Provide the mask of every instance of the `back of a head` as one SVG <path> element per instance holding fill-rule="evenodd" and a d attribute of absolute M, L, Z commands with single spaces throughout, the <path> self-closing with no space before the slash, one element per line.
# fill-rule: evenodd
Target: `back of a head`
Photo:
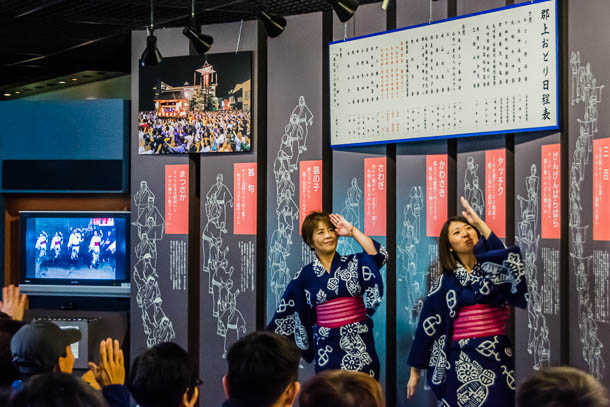
<path fill-rule="evenodd" d="M 17 368 L 13 363 L 10 348 L 10 343 L 13 336 L 25 323 L 21 321 L 13 320 L 9 318 L 3 318 L 0 315 L 0 387 L 10 386 L 13 381 L 19 379 L 20 376 Z"/>
<path fill-rule="evenodd" d="M 298 379 L 298 372 L 301 355 L 300 350 L 290 341 L 282 336 L 270 332 L 262 331 L 252 333 L 241 339 L 232 345 L 228 352 L 227 358 L 228 366 L 229 395 L 232 399 L 248 401 L 249 405 L 264 406 L 270 406 L 279 398 L 287 386 Z"/>
<path fill-rule="evenodd" d="M 360 372 L 340 370 L 329 370 L 320 373 L 309 380 L 305 383 L 299 397 L 299 405 L 302 407 L 385 407 L 383 391 L 379 383 L 372 377 L 364 373 Z"/>
<path fill-rule="evenodd" d="M 10 397 L 9 407 L 61 407 L 65 406 L 78 407 L 108 407 L 100 392 L 95 391 L 86 383 L 80 379 L 69 374 L 63 373 L 43 373 L 32 377 L 29 381 L 25 382 L 24 386 Z"/>
<path fill-rule="evenodd" d="M 570 407 L 574 406 L 585 407 L 609 407 L 608 395 L 602 384 L 591 375 L 572 367 L 564 366 L 547 368 L 533 373 L 518 387 L 516 399 L 518 407 Z"/>
<path fill-rule="evenodd" d="M 159 344 L 137 356 L 133 363 L 128 382 L 129 389 L 133 397 L 141 407 L 174 407 L 178 406 L 187 388 L 193 390 L 198 379 L 198 373 L 194 364 L 186 351 L 176 344 L 167 342 Z"/>

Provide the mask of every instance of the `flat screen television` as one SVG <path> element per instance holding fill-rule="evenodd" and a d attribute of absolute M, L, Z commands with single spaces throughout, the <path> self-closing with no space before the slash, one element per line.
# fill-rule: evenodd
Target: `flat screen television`
<path fill-rule="evenodd" d="M 128 269 L 129 226 L 130 212 L 91 212 L 69 211 L 44 212 L 36 211 L 21 211 L 20 216 L 21 264 L 20 283 L 21 291 L 33 295 L 98 296 L 129 296 L 130 283 Z"/>

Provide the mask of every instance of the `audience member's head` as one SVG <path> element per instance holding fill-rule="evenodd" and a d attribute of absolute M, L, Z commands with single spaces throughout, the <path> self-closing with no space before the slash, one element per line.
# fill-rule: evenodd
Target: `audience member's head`
<path fill-rule="evenodd" d="M 24 322 L 11 319 L 8 316 L 4 317 L 0 311 L 0 388 L 6 386 L 10 386 L 13 381 L 19 379 L 20 376 L 16 366 L 13 363 L 10 348 L 11 339 L 14 335 L 24 324 Z"/>
<path fill-rule="evenodd" d="M 231 399 L 243 401 L 252 406 L 266 407 L 273 406 L 292 406 L 300 389 L 298 381 L 298 372 L 301 355 L 299 349 L 289 340 L 279 335 L 269 332 L 254 332 L 241 339 L 232 345 L 227 353 L 228 373 L 223 378 L 223 384 L 226 395 Z"/>
<path fill-rule="evenodd" d="M 201 383 L 198 377 L 198 373 L 195 365 L 187 352 L 175 343 L 162 343 L 157 345 L 136 357 L 132 366 L 128 382 L 128 386 L 133 397 L 141 407 L 192 407 L 196 402 L 199 394 L 197 386 Z"/>
<path fill-rule="evenodd" d="M 609 407 L 608 395 L 602 384 L 591 375 L 572 367 L 564 366 L 547 368 L 533 373 L 519 386 L 516 398 L 518 407 L 570 407 L 574 406 L 585 407 Z"/>
<path fill-rule="evenodd" d="M 19 370 L 21 377 L 25 380 L 37 374 L 54 371 L 59 371 L 71 374 L 74 362 L 74 356 L 69 345 L 78 342 L 81 338 L 81 332 L 76 329 L 62 329 L 57 325 L 49 321 L 35 321 L 21 327 L 15 334 L 11 341 L 11 353 L 15 364 Z"/>
<path fill-rule="evenodd" d="M 303 389 L 299 397 L 299 403 L 300 407 L 385 407 L 383 391 L 379 383 L 371 376 L 361 372 L 338 370 L 329 370 L 320 373 L 309 380 L 304 384 Z"/>
<path fill-rule="evenodd" d="M 80 379 L 69 374 L 53 372 L 55 373 L 45 373 L 34 376 L 18 391 L 10 397 L 9 407 L 61 407 L 65 406 L 78 407 L 106 407 L 107 405 L 100 393 L 93 390 L 90 386 Z"/>

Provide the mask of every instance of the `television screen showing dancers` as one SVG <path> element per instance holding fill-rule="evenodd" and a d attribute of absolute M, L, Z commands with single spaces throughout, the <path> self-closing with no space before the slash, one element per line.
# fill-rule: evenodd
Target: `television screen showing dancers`
<path fill-rule="evenodd" d="M 25 218 L 25 259 L 26 263 L 25 274 L 26 281 L 37 282 L 48 279 L 57 283 L 63 280 L 96 280 L 125 281 L 125 234 L 127 230 L 126 217 L 37 217 L 33 216 Z"/>
<path fill-rule="evenodd" d="M 248 152 L 252 150 L 251 111 L 252 96 L 251 89 L 251 52 L 238 52 L 166 58 L 158 65 L 141 67 L 139 75 L 139 110 L 138 127 L 139 141 L 138 150 L 140 154 L 222 153 Z"/>

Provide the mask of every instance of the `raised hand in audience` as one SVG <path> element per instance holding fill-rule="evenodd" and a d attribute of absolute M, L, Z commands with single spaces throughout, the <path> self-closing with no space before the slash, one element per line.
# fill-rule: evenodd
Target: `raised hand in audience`
<path fill-rule="evenodd" d="M 114 384 L 124 384 L 125 380 L 125 369 L 123 351 L 120 349 L 118 340 L 113 340 L 110 338 L 100 341 L 100 361 L 99 366 L 92 362 L 89 362 L 89 366 L 94 377 L 97 383 L 102 387 Z"/>
<path fill-rule="evenodd" d="M 28 302 L 27 295 L 20 293 L 20 288 L 17 286 L 11 284 L 11 285 L 3 287 L 2 292 L 2 301 L 0 301 L 0 311 L 5 313 L 11 317 L 12 319 L 21 321 Z"/>

